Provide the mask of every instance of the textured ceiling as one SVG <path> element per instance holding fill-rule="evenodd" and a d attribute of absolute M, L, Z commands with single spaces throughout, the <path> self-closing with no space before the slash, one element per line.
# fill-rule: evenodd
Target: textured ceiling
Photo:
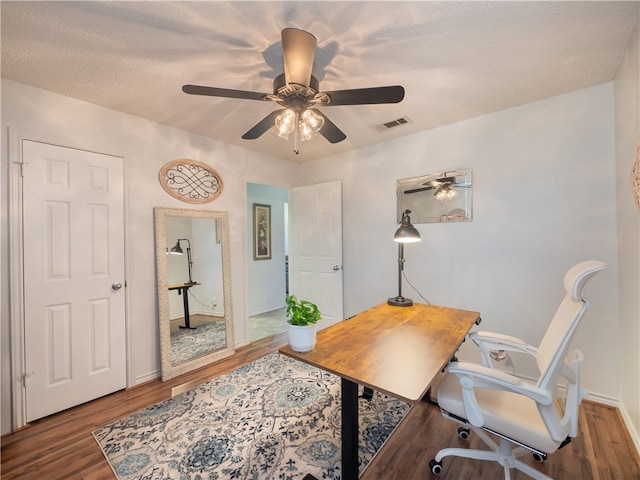
<path fill-rule="evenodd" d="M 293 161 L 305 161 L 388 140 L 612 80 L 638 18 L 638 2 L 361 2 L 165 2 L 110 2 L 106 1 L 42 2 L 1 1 L 1 53 L 3 77 Z M 289 26 L 312 32 L 318 40 L 313 72 L 323 91 L 401 84 L 406 89 L 405 99 L 397 105 L 337 106 L 322 110 L 348 137 L 343 143 L 331 144 L 320 136 L 302 144 L 300 155 L 294 155 L 291 144 L 268 132 L 256 140 L 242 140 L 240 136 L 277 106 L 270 102 L 191 96 L 182 93 L 181 86 L 186 83 L 271 93 L 273 78 L 282 72 L 280 30 Z M 406 125 L 387 130 L 382 124 L 401 117 L 410 119 Z"/>

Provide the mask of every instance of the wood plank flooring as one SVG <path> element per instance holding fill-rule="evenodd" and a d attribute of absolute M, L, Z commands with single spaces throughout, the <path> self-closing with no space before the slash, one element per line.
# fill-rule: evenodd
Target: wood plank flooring
<path fill-rule="evenodd" d="M 154 380 L 143 385 L 119 392 L 34 422 L 20 431 L 2 438 L 0 475 L 2 479 L 39 480 L 112 480 L 116 479 L 91 433 L 94 429 L 170 397 L 172 390 L 186 383 L 197 385 L 277 350 L 280 345 L 286 343 L 286 334 L 262 340 L 240 350 L 232 357 L 169 381 Z M 466 441 L 458 439 L 456 424 L 443 418 L 435 405 L 424 402 L 414 407 L 363 475 L 362 480 L 404 480 L 437 478 L 461 480 L 466 479 L 502 479 L 502 470 L 499 465 L 489 462 L 452 458 L 444 459 L 444 473 L 439 477 L 432 477 L 427 463 L 441 447 L 467 445 L 473 448 L 482 448 L 481 443 L 476 437 Z M 617 409 L 589 402 L 582 402 L 580 436 L 566 447 L 553 455 L 539 468 L 557 480 L 589 479 L 598 480 L 640 479 L 640 460 Z M 512 472 L 514 480 L 529 478 L 516 472 Z"/>

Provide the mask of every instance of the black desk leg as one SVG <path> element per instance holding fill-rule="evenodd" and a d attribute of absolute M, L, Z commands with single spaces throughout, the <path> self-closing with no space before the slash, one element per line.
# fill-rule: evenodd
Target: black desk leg
<path fill-rule="evenodd" d="M 361 396 L 363 399 L 370 400 L 372 399 L 374 394 L 374 390 L 372 388 L 364 386 L 363 394 Z"/>
<path fill-rule="evenodd" d="M 188 289 L 186 288 L 182 288 L 183 302 L 185 325 L 186 326 L 180 326 L 180 328 L 193 329 L 195 329 L 195 327 L 191 327 L 190 324 L 189 302 L 188 299 Z"/>
<path fill-rule="evenodd" d="M 342 377 L 341 383 L 342 409 L 342 479 L 347 480 L 357 480 L 359 471 L 358 430 L 358 385 Z"/>

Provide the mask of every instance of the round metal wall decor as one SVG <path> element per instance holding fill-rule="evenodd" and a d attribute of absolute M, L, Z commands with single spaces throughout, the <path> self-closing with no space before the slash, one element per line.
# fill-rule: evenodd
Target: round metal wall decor
<path fill-rule="evenodd" d="M 195 160 L 187 159 L 179 159 L 167 163 L 161 169 L 159 173 L 159 181 L 165 191 L 175 198 L 189 203 L 198 204 L 211 202 L 220 196 L 223 190 L 223 183 L 221 177 L 213 168 L 206 164 Z"/>

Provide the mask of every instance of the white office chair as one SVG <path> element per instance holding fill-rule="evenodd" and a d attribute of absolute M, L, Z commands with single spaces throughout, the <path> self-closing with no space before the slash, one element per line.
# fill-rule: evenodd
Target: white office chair
<path fill-rule="evenodd" d="M 585 285 L 594 274 L 606 268 L 606 264 L 599 261 L 586 261 L 572 267 L 564 277 L 565 296 L 537 349 L 515 337 L 485 332 L 470 333 L 470 338 L 479 346 L 483 365 L 461 362 L 450 363 L 437 391 L 437 400 L 444 416 L 464 425 L 457 430 L 461 438 L 467 438 L 471 428 L 492 450 L 474 450 L 462 448 L 447 448 L 440 450 L 430 464 L 432 474 L 442 473 L 442 459 L 448 455 L 495 461 L 504 466 L 505 479 L 510 479 L 510 469 L 515 468 L 536 479 L 552 480 L 536 469 L 519 460 L 519 456 L 531 452 L 536 460 L 541 461 L 549 454 L 562 447 L 577 435 L 579 405 L 588 392 L 579 385 L 579 367 L 583 360 L 580 350 L 568 351 L 571 340 L 581 318 L 590 305 L 582 296 Z M 509 351 L 528 353 L 535 357 L 540 373 L 538 380 L 532 381 L 492 368 L 492 355 Z M 487 432 L 499 437 L 498 445 Z"/>

